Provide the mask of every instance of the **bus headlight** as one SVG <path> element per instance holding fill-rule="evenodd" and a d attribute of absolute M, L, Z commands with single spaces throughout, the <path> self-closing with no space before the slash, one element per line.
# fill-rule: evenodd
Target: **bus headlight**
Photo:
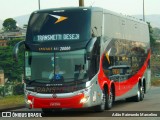
<path fill-rule="evenodd" d="M 27 100 L 27 104 L 32 104 L 32 101 L 31 100 Z"/>
<path fill-rule="evenodd" d="M 84 103 L 88 102 L 89 98 L 89 96 L 87 96 L 83 97 L 80 101 L 80 103 Z"/>

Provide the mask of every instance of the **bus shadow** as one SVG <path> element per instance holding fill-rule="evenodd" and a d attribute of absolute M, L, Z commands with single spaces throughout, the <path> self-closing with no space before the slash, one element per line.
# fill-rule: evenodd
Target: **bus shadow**
<path fill-rule="evenodd" d="M 94 110 L 88 109 L 65 109 L 61 111 L 53 111 L 50 113 L 44 113 L 46 114 L 42 113 L 43 118 L 44 117 L 81 117 L 85 116 L 86 118 L 86 116 L 90 117 L 93 116 Z"/>
<path fill-rule="evenodd" d="M 114 111 L 119 111 L 115 109 L 118 108 L 120 108 L 124 106 L 125 105 L 130 104 L 135 102 L 131 100 L 129 101 L 124 100 L 120 100 L 115 102 L 114 103 L 114 104 L 112 108 L 110 109 L 112 110 L 106 110 L 103 112 L 97 112 L 92 108 L 75 109 L 65 109 L 61 111 L 53 111 L 52 113 L 48 113 L 46 114 L 42 113 L 42 116 L 47 117 L 106 117 L 111 116 Z"/>

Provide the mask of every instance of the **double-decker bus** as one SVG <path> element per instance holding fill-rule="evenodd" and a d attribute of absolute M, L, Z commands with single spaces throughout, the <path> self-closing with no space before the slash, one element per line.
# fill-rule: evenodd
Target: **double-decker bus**
<path fill-rule="evenodd" d="M 137 101 L 142 101 L 146 92 L 147 92 L 150 86 L 150 79 L 151 75 L 150 66 L 150 56 L 151 56 L 148 26 L 145 22 L 137 19 L 112 12 L 111 11 L 96 7 L 79 7 L 77 8 L 61 8 L 41 10 L 36 11 L 31 14 L 28 25 L 26 37 L 25 41 L 18 42 L 14 49 L 14 55 L 17 60 L 19 46 L 20 47 L 23 43 L 25 46 L 25 67 L 24 76 L 25 88 L 24 86 L 25 94 L 25 101 L 28 108 L 42 108 L 43 112 L 46 112 L 54 110 L 60 110 L 64 108 L 93 108 L 97 111 L 103 111 L 106 109 L 111 109 L 113 102 L 122 99 L 131 99 Z"/>

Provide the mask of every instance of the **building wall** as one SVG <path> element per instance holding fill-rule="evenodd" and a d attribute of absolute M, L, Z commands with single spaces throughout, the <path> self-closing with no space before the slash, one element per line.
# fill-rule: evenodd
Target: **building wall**
<path fill-rule="evenodd" d="M 7 46 L 7 40 L 0 40 L 0 46 Z"/>
<path fill-rule="evenodd" d="M 4 71 L 2 70 L 0 70 L 0 85 L 4 85 L 5 80 L 4 79 Z"/>

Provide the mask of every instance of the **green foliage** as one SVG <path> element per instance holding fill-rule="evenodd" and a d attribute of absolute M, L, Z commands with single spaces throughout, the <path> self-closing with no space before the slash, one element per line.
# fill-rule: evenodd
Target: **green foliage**
<path fill-rule="evenodd" d="M 0 97 L 3 97 L 13 95 L 20 95 L 24 94 L 24 84 L 23 84 L 19 82 L 11 82 L 13 83 L 9 82 L 11 83 L 7 83 L 3 86 L 0 86 Z"/>
<path fill-rule="evenodd" d="M 0 97 L 3 96 L 4 96 L 4 86 L 0 86 Z"/>
<path fill-rule="evenodd" d="M 20 95 L 24 94 L 24 85 L 22 84 L 18 84 L 14 86 L 13 90 L 13 94 L 16 95 Z"/>
<path fill-rule="evenodd" d="M 153 36 L 156 40 L 160 40 L 160 29 L 158 28 L 153 28 Z"/>
<path fill-rule="evenodd" d="M 156 41 L 154 37 L 153 36 L 153 29 L 149 22 L 147 22 L 148 24 L 150 36 L 150 43 L 152 48 L 155 44 L 156 42 Z"/>
<path fill-rule="evenodd" d="M 8 43 L 6 43 L 10 46 L 15 46 L 17 42 L 18 43 L 20 41 L 25 40 L 22 38 L 18 38 L 8 41 Z"/>
<path fill-rule="evenodd" d="M 22 40 L 23 39 L 16 39 L 18 38 L 15 39 L 8 42 L 9 46 L 5 47 L 0 47 L 0 67 L 4 70 L 5 78 L 8 78 L 9 81 L 18 80 L 16 81 L 21 81 L 22 76 L 23 72 L 24 60 L 24 52 L 23 54 L 24 49 L 22 48 L 19 50 L 21 51 L 19 55 L 19 62 L 16 62 L 14 61 L 12 55 L 13 57 L 13 48 L 16 43 Z"/>
<path fill-rule="evenodd" d="M 4 19 L 3 26 L 4 30 L 7 31 L 12 31 L 16 29 L 17 28 L 16 23 L 16 22 L 13 18 L 9 18 L 5 20 Z"/>

